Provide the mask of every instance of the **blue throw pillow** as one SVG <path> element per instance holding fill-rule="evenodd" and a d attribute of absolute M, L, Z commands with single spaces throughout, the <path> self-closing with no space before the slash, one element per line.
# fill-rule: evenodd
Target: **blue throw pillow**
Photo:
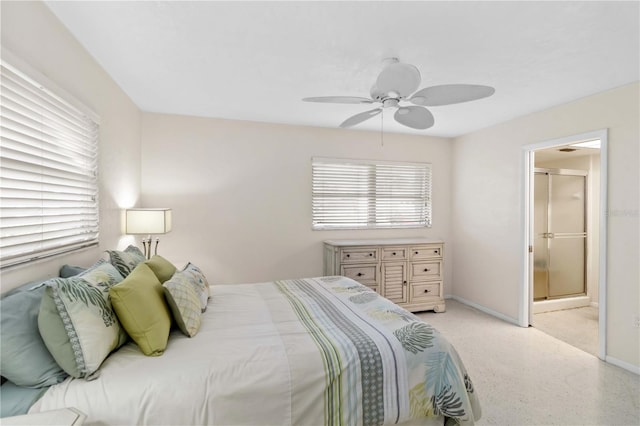
<path fill-rule="evenodd" d="M 20 387 L 8 381 L 0 387 L 0 418 L 27 414 L 30 408 L 47 390 L 47 388 L 37 388 L 39 389 Z"/>
<path fill-rule="evenodd" d="M 65 264 L 60 268 L 59 275 L 62 278 L 68 278 L 74 276 L 75 276 L 86 271 L 88 269 L 82 267 Z"/>
<path fill-rule="evenodd" d="M 0 301 L 0 374 L 18 386 L 37 388 L 53 385 L 64 380 L 68 376 L 56 362 L 47 349 L 40 335 L 38 325 L 38 315 L 40 308 L 40 303 L 46 287 L 42 283 L 34 282 L 22 286 L 6 294 Z"/>

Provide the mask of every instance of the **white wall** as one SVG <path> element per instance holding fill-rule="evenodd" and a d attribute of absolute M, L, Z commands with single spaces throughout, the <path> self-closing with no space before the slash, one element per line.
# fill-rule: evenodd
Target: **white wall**
<path fill-rule="evenodd" d="M 42 2 L 2 2 L 1 25 L 1 38 L 3 50 L 7 49 L 99 115 L 101 120 L 99 160 L 100 202 L 100 247 L 87 250 L 25 267 L 18 267 L 1 272 L 1 288 L 2 292 L 28 281 L 58 275 L 59 266 L 65 263 L 89 265 L 101 256 L 101 252 L 108 248 L 121 247 L 133 239 L 122 238 L 121 227 L 121 209 L 132 206 L 138 201 L 140 189 L 140 111 L 49 10 Z"/>
<path fill-rule="evenodd" d="M 328 239 L 420 236 L 444 239 L 447 243 L 445 254 L 449 263 L 450 193 L 451 141 L 447 139 L 393 134 L 385 134 L 383 147 L 379 133 L 339 129 L 330 129 L 144 113 L 142 123 L 142 179 L 143 207 L 173 207 L 173 232 L 162 237 L 159 253 L 175 261 L 191 261 L 200 266 L 212 283 L 240 283 L 322 275 L 322 241 Z M 431 162 L 433 166 L 433 227 L 429 229 L 326 231 L 311 231 L 311 160 L 313 156 L 421 162 Z"/>
<path fill-rule="evenodd" d="M 535 160 L 535 167 L 550 168 L 560 168 L 576 170 L 582 170 L 588 172 L 586 181 L 587 198 L 586 227 L 587 231 L 586 274 L 587 294 L 590 298 L 592 303 L 598 303 L 599 299 L 599 242 L 600 204 L 599 200 L 600 194 L 600 154 L 587 155 L 544 161 Z"/>
<path fill-rule="evenodd" d="M 632 327 L 633 316 L 640 312 L 640 254 L 639 197 L 640 83 L 635 83 L 520 118 L 458 138 L 454 142 L 452 157 L 453 170 L 452 191 L 452 235 L 455 249 L 453 255 L 453 288 L 455 294 L 516 320 L 518 316 L 518 303 L 522 277 L 523 214 L 522 209 L 522 146 L 605 128 L 609 128 L 608 174 L 608 210 L 607 333 L 608 337 L 607 354 L 635 366 L 640 366 L 640 329 Z"/>

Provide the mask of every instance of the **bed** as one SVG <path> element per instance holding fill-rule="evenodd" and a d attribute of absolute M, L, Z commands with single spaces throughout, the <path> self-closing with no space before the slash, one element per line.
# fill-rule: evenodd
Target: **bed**
<path fill-rule="evenodd" d="M 471 380 L 455 350 L 434 328 L 353 280 L 343 277 L 322 277 L 255 284 L 212 286 L 212 294 L 198 334 L 189 339 L 178 331 L 172 331 L 166 351 L 160 357 L 145 357 L 132 341 L 104 360 L 97 379 L 90 381 L 69 378 L 49 389 L 29 411 L 35 412 L 73 406 L 85 413 L 89 424 L 218 424 L 223 425 L 396 424 L 414 420 L 413 424 L 441 424 L 447 416 L 462 424 L 473 424 L 480 416 L 480 408 Z"/>

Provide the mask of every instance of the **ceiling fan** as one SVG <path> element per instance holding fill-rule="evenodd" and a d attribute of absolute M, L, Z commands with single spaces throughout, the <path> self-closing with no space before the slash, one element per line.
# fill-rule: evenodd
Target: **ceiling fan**
<path fill-rule="evenodd" d="M 342 96 L 308 97 L 301 100 L 308 102 L 355 104 L 370 104 L 381 103 L 380 107 L 351 116 L 339 125 L 344 129 L 356 125 L 382 113 L 384 108 L 397 108 L 394 114 L 394 118 L 398 123 L 414 129 L 426 129 L 434 126 L 434 117 L 425 106 L 442 106 L 481 99 L 492 95 L 496 90 L 492 87 L 488 86 L 465 84 L 456 84 L 433 86 L 416 91 L 421 83 L 420 73 L 415 66 L 399 62 L 398 58 L 390 58 L 383 61 L 383 68 L 370 91 L 371 98 Z M 406 101 L 414 105 L 403 105 Z"/>

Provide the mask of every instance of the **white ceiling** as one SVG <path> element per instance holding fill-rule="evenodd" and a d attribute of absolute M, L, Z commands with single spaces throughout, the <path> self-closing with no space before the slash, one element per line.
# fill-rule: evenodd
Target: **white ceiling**
<path fill-rule="evenodd" d="M 340 95 L 368 97 L 384 57 L 394 57 L 418 67 L 422 74 L 422 87 L 454 83 L 484 84 L 495 87 L 496 93 L 490 98 L 463 104 L 430 108 L 437 123 L 429 130 L 413 130 L 394 123 L 390 113 L 384 116 L 384 131 L 452 137 L 635 81 L 640 80 L 640 2 L 459 2 L 176 2 L 50 2 L 46 4 L 140 108 L 144 111 L 314 126 L 336 127 L 347 117 L 372 108 L 368 105 L 302 103 L 302 97 Z M 378 116 L 354 128 L 379 131 L 382 119 Z"/>

